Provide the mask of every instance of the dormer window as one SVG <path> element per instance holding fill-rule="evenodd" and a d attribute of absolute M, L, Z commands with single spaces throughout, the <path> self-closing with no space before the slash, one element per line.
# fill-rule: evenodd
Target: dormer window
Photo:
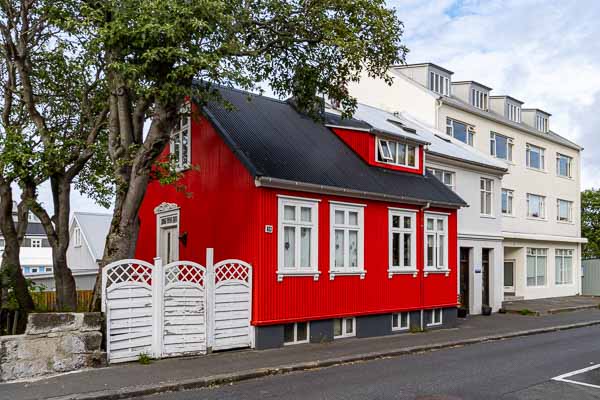
<path fill-rule="evenodd" d="M 417 168 L 417 155 L 416 146 L 392 140 L 381 138 L 376 138 L 376 160 L 377 162 L 400 166 L 405 166 L 413 168 Z"/>
<path fill-rule="evenodd" d="M 512 121 L 518 123 L 522 122 L 521 121 L 521 107 L 518 106 L 514 104 L 508 103 L 507 104 L 507 118 Z"/>
<path fill-rule="evenodd" d="M 473 106 L 482 110 L 487 110 L 488 108 L 488 94 L 485 92 L 476 89 L 472 89 L 471 92 L 471 101 Z"/>
<path fill-rule="evenodd" d="M 537 116 L 536 114 L 536 129 L 540 131 L 545 133 L 548 132 L 548 118 L 542 115 L 538 114 Z"/>
<path fill-rule="evenodd" d="M 432 71 L 430 71 L 429 86 L 430 90 L 442 95 L 449 96 L 450 88 L 450 83 L 449 78 Z"/>

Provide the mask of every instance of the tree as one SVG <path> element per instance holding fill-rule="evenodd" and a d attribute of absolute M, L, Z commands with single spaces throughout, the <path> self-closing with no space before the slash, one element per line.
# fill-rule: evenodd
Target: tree
<path fill-rule="evenodd" d="M 79 42 L 81 38 L 72 35 L 68 25 L 64 25 L 64 13 L 72 3 L 46 0 L 14 0 L 0 2 L 2 14 L 0 25 L 2 40 L 16 77 L 13 91 L 26 114 L 36 134 L 27 142 L 35 146 L 35 156 L 39 161 L 38 176 L 30 182 L 33 186 L 27 205 L 41 221 L 53 251 L 53 271 L 56 288 L 58 309 L 74 311 L 77 306 L 76 287 L 71 271 L 68 267 L 66 256 L 69 240 L 70 199 L 72 186 L 78 184 L 77 179 L 94 156 L 101 158 L 107 148 L 101 144 L 108 110 L 102 63 L 95 52 L 86 52 Z M 53 201 L 51 213 L 38 201 L 35 190 L 40 183 L 46 180 L 50 182 Z M 99 183 L 99 179 L 90 179 L 79 187 L 85 191 Z M 19 178 L 20 185 L 29 180 L 23 176 Z"/>
<path fill-rule="evenodd" d="M 583 246 L 583 258 L 600 258 L 600 190 L 591 188 L 582 192 L 581 199 L 581 222 L 582 236 L 588 239 L 588 243 Z"/>

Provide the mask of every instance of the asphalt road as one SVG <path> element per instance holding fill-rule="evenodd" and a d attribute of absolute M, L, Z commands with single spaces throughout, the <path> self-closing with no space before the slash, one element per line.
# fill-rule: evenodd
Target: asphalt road
<path fill-rule="evenodd" d="M 264 378 L 215 388 L 164 394 L 146 397 L 147 400 L 184 400 L 217 399 L 221 400 L 272 399 L 345 399 L 408 399 L 431 400 L 495 399 L 528 400 L 536 399 L 553 400 L 577 400 L 600 399 L 600 388 L 551 380 L 555 377 L 600 363 L 600 326 L 595 326 L 450 349 L 302 372 Z M 580 381 L 600 386 L 600 374 L 596 370 L 576 376 Z"/>

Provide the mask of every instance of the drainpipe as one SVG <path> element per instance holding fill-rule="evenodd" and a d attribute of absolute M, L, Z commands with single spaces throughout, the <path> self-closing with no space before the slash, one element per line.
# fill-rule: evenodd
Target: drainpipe
<path fill-rule="evenodd" d="M 439 111 L 443 103 L 442 102 L 442 98 L 443 97 L 439 96 L 436 102 L 435 113 L 435 120 L 436 118 L 435 125 L 436 129 L 442 129 L 440 128 L 439 117 Z"/>
<path fill-rule="evenodd" d="M 425 262 L 422 269 L 423 269 L 420 282 L 420 303 L 421 307 L 420 314 L 420 330 L 423 331 L 424 329 L 424 312 L 423 308 L 424 304 L 424 276 Z M 431 204 L 430 202 L 427 202 L 425 206 L 421 207 L 420 210 L 423 215 L 423 233 L 425 230 L 425 224 L 424 211 L 430 208 Z M 425 260 L 424 247 L 425 246 L 421 246 L 423 253 L 423 260 Z M 422 236 L 425 238 L 425 235 Z"/>

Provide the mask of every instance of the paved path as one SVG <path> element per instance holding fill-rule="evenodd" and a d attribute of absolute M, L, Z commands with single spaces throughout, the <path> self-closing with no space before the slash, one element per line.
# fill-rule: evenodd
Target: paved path
<path fill-rule="evenodd" d="M 336 400 L 370 399 L 487 400 L 588 400 L 600 398 L 600 389 L 561 382 L 551 381 L 553 377 L 600 362 L 600 326 L 556 332 L 464 347 L 340 366 L 317 370 L 268 377 L 216 388 L 165 394 L 145 397 L 146 400 L 266 400 L 283 398 L 289 400 L 321 399 Z"/>
<path fill-rule="evenodd" d="M 568 296 L 562 297 L 526 300 L 504 301 L 502 307 L 505 312 L 519 313 L 525 310 L 532 312 L 538 315 L 550 314 L 554 314 L 562 312 L 573 311 L 585 309 L 598 308 L 600 305 L 600 297 L 592 296 Z"/>
<path fill-rule="evenodd" d="M 123 364 L 107 368 L 91 370 L 41 380 L 29 383 L 0 384 L 0 399 L 19 400 L 49 398 L 152 385 L 167 385 L 215 375 L 258 370 L 262 368 L 280 368 L 291 364 L 347 357 L 376 352 L 384 352 L 418 346 L 426 346 L 454 341 L 484 338 L 489 336 L 509 334 L 519 331 L 594 321 L 600 321 L 600 310 L 587 310 L 576 312 L 538 317 L 507 314 L 498 314 L 488 317 L 471 317 L 462 321 L 458 329 L 441 330 L 415 334 L 401 334 L 380 338 L 339 340 L 331 343 L 290 346 L 280 349 L 260 351 L 240 351 L 220 353 L 187 359 L 170 359 L 154 362 L 148 366 L 135 363 Z"/>

